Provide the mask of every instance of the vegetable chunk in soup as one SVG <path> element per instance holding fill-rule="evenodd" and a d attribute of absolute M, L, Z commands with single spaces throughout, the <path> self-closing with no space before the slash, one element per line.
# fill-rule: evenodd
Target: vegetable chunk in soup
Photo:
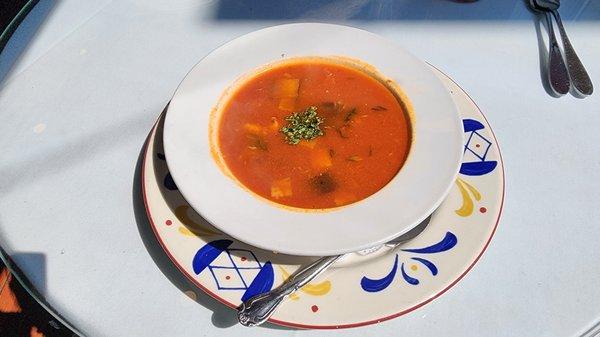
<path fill-rule="evenodd" d="M 385 186 L 397 173 L 407 158 L 411 140 L 410 120 L 396 96 L 380 81 L 358 68 L 331 60 L 307 58 L 275 65 L 248 78 L 235 88 L 222 107 L 217 128 L 217 148 L 224 163 L 236 179 L 255 194 L 279 204 L 304 209 L 327 209 L 351 204 L 372 195 Z"/>

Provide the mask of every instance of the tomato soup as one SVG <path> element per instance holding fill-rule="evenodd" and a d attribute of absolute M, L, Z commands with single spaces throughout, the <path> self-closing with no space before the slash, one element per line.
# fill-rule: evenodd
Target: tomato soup
<path fill-rule="evenodd" d="M 219 119 L 216 127 L 217 151 L 233 176 L 246 188 L 258 195 L 279 204 L 304 209 L 324 209 L 342 206 L 359 201 L 379 191 L 397 174 L 407 157 L 411 142 L 411 130 L 409 117 L 398 98 L 384 83 L 356 67 L 332 59 L 308 58 L 273 65 L 243 80 L 226 99 L 218 111 Z"/>

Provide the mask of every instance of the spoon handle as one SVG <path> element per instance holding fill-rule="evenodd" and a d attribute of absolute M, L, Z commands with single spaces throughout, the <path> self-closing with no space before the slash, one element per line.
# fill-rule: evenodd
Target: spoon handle
<path fill-rule="evenodd" d="M 593 85 L 589 76 L 571 44 L 563 25 L 559 12 L 553 9 L 552 13 L 556 19 L 563 44 L 563 48 L 566 57 L 569 74 L 574 88 L 582 95 L 591 95 L 593 92 Z"/>
<path fill-rule="evenodd" d="M 570 84 L 567 70 L 554 32 L 552 19 L 550 13 L 546 11 L 546 17 L 548 25 L 550 47 L 549 45 L 549 72 L 548 72 L 550 84 L 552 88 L 557 94 L 564 95 L 569 91 Z"/>
<path fill-rule="evenodd" d="M 259 325 L 268 320 L 275 310 L 284 299 L 308 283 L 325 270 L 332 264 L 339 259 L 342 255 L 328 256 L 319 259 L 308 266 L 298 271 L 288 278 L 284 283 L 268 292 L 254 296 L 242 303 L 238 311 L 238 320 L 242 325 L 251 327 Z"/>

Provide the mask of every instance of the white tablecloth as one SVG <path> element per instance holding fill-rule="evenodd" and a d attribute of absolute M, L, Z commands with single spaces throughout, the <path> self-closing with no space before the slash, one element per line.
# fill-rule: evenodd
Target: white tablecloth
<path fill-rule="evenodd" d="M 597 93 L 585 99 L 550 97 L 541 85 L 538 42 L 533 16 L 520 1 L 483 1 L 467 4 L 450 1 L 373 1 L 361 0 L 305 2 L 307 9 L 293 1 L 204 1 L 195 0 L 59 1 L 53 6 L 41 1 L 51 11 L 27 49 L 0 85 L 0 241 L 54 307 L 85 334 L 92 336 L 323 336 L 323 331 L 300 331 L 265 328 L 247 329 L 234 324 L 234 313 L 205 298 L 203 306 L 188 298 L 163 275 L 142 243 L 133 210 L 132 191 L 136 162 L 147 133 L 186 72 L 203 56 L 226 41 L 256 29 L 289 21 L 330 21 L 361 27 L 389 38 L 447 73 L 470 94 L 489 119 L 497 137 L 506 163 L 506 202 L 498 230 L 483 258 L 463 280 L 437 300 L 402 317 L 376 325 L 329 333 L 341 336 L 578 336 L 600 320 L 600 206 L 600 6 L 598 1 L 569 1 L 562 10 L 571 40 L 596 85 Z"/>

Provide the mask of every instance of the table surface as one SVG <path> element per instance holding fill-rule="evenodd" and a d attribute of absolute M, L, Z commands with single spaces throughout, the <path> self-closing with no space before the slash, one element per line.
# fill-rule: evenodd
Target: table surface
<path fill-rule="evenodd" d="M 144 0 L 87 2 L 72 0 L 56 2 L 42 0 L 31 16 L 47 16 L 9 73 L 7 56 L 0 56 L 0 70 L 8 74 L 0 84 L 0 121 L 2 157 L 0 164 L 0 242 L 50 303 L 87 336 L 257 336 L 286 335 L 319 336 L 324 332 L 265 328 L 247 329 L 235 324 L 233 312 L 202 296 L 195 303 L 170 281 L 151 247 L 144 244 L 143 221 L 138 215 L 136 165 L 145 137 L 183 76 L 203 56 L 225 42 L 255 29 L 291 21 L 328 21 L 357 26 L 389 38 L 447 73 L 469 93 L 487 116 L 497 136 L 505 162 L 506 180 L 505 208 L 496 234 L 483 258 L 461 282 L 435 301 L 402 317 L 372 326 L 330 333 L 342 336 L 390 336 L 401 330 L 406 336 L 580 336 L 600 320 L 600 251 L 597 244 L 600 233 L 600 92 L 582 100 L 569 95 L 557 99 L 548 95 L 541 83 L 540 52 L 547 40 L 546 31 L 520 1 L 485 1 L 466 3 L 442 0 L 369 1 L 365 0 L 327 1 L 252 1 Z M 600 1 L 572 0 L 561 8 L 569 35 L 598 90 L 600 86 Z M 21 32 L 6 48 L 17 49 Z"/>

